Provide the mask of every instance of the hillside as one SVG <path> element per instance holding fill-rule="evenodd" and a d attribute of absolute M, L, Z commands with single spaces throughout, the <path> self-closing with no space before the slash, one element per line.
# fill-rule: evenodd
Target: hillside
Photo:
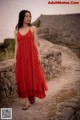
<path fill-rule="evenodd" d="M 37 20 L 32 23 L 38 27 L 38 35 L 56 44 L 60 44 L 68 47 L 73 50 L 73 53 L 74 51 L 79 58 L 80 56 L 80 13 L 76 14 L 72 14 L 58 15 L 40 15 L 39 19 L 38 17 Z"/>

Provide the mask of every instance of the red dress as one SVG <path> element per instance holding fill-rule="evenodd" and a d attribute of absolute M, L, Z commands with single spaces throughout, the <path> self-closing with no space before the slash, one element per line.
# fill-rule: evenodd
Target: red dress
<path fill-rule="evenodd" d="M 46 80 L 41 66 L 39 62 L 37 54 L 37 50 L 34 41 L 35 43 L 32 33 L 33 32 L 29 29 L 27 33 L 25 35 L 21 35 L 19 31 L 18 32 L 17 37 L 18 45 L 16 57 L 16 75 L 17 89 L 18 97 L 23 98 L 30 96 L 32 96 L 40 98 L 44 98 L 46 96 L 45 91 L 49 90 L 48 89 L 46 82 Z"/>

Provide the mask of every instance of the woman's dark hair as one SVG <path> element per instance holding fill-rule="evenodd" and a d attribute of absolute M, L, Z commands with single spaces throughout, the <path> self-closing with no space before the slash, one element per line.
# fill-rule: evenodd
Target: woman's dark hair
<path fill-rule="evenodd" d="M 18 20 L 18 24 L 16 25 L 15 29 L 18 29 L 23 26 L 23 22 L 25 15 L 25 14 L 27 11 L 30 15 L 31 18 L 31 12 L 27 10 L 23 10 L 21 11 L 20 11 Z M 28 25 L 31 26 L 32 26 L 30 22 Z"/>

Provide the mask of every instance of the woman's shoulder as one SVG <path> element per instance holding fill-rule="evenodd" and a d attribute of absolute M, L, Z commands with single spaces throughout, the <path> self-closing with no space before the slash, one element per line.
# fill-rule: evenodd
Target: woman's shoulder
<path fill-rule="evenodd" d="M 37 27 L 35 26 L 30 27 L 32 28 L 33 33 L 37 32 Z"/>
<path fill-rule="evenodd" d="M 18 33 L 18 29 L 15 29 L 14 32 L 14 34 L 17 34 Z"/>
<path fill-rule="evenodd" d="M 34 30 L 38 28 L 37 27 L 33 25 L 30 27 Z"/>

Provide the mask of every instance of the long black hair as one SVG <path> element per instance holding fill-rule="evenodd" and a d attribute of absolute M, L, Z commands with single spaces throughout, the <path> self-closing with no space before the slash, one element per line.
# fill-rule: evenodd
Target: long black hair
<path fill-rule="evenodd" d="M 31 15 L 29 16 L 32 17 L 31 14 L 31 12 L 27 10 L 24 10 L 20 11 L 18 20 L 18 24 L 16 25 L 15 29 L 18 29 L 23 26 L 23 22 L 25 15 L 26 11 L 27 12 Z M 32 26 L 31 23 L 28 23 L 28 26 Z"/>

